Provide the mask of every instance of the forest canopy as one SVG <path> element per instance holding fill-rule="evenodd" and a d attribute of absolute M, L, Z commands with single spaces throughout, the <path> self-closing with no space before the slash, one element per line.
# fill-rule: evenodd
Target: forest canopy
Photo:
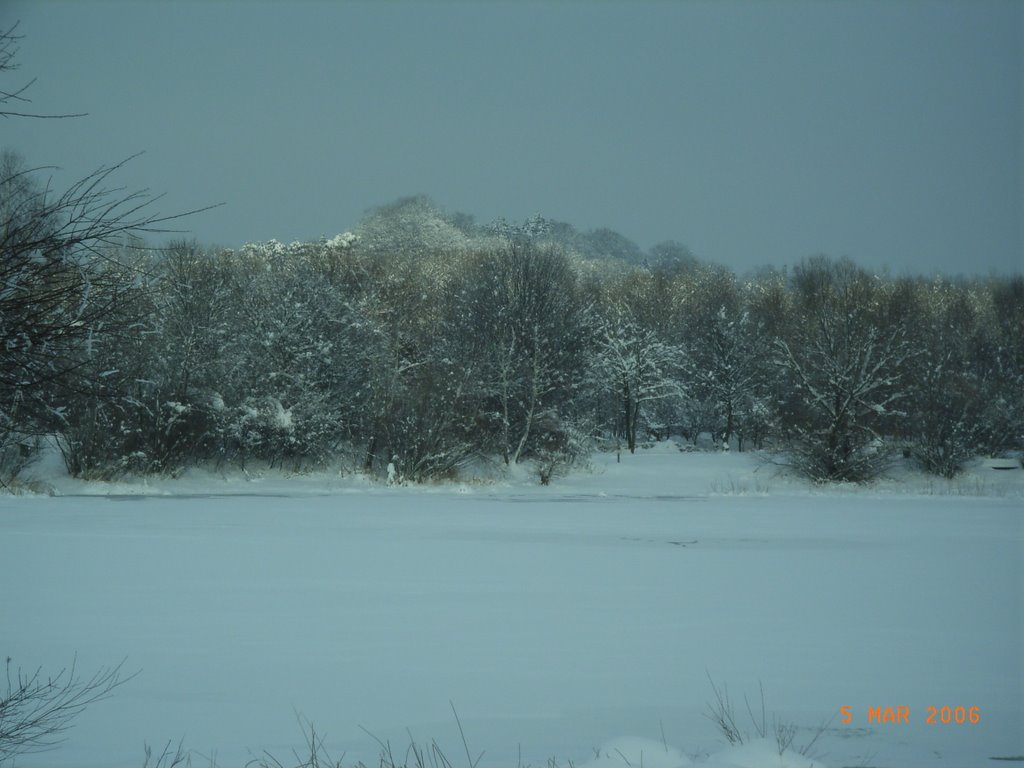
<path fill-rule="evenodd" d="M 972 455 L 1020 451 L 1024 425 L 1024 277 L 893 277 L 869 273 L 847 258 L 809 257 L 791 268 L 743 275 L 698 259 L 681 243 L 662 243 L 646 252 L 611 229 L 580 233 L 570 224 L 542 219 L 477 225 L 468 215 L 447 213 L 421 195 L 372 210 L 348 233 L 312 241 L 252 243 L 234 251 L 181 240 L 153 249 L 127 231 L 103 238 L 60 241 L 68 212 L 54 209 L 33 175 L 8 152 L 3 166 L 2 252 L 0 422 L 4 472 L 9 480 L 38 450 L 44 435 L 55 439 L 73 476 L 110 477 L 126 472 L 175 472 L 193 463 L 265 464 L 297 469 L 330 464 L 380 474 L 391 461 L 410 480 L 447 477 L 480 458 L 508 464 L 534 461 L 542 481 L 596 448 L 633 451 L 641 442 L 675 436 L 729 450 L 772 448 L 812 479 L 860 481 L 874 477 L 897 449 L 931 472 L 952 477 Z"/>

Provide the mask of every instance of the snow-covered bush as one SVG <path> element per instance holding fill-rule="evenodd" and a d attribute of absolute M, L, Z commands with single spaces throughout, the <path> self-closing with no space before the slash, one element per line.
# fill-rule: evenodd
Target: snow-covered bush
<path fill-rule="evenodd" d="M 377 453 L 385 460 L 376 462 L 380 471 L 392 456 L 397 456 L 396 467 L 401 476 L 414 482 L 453 478 L 458 468 L 470 460 L 477 453 L 469 433 L 472 421 L 467 414 L 464 382 L 459 380 L 456 371 L 443 365 L 425 363 L 406 370 L 397 385 L 405 396 L 393 401 L 391 407 L 379 413 L 375 426 Z"/>
<path fill-rule="evenodd" d="M 925 354 L 925 365 L 915 378 L 913 411 L 908 421 L 911 456 L 922 469 L 929 473 L 951 478 L 961 471 L 965 463 L 979 452 L 983 439 L 983 420 L 984 404 L 980 402 L 978 388 L 971 380 L 970 374 L 948 357 L 938 363 Z"/>
<path fill-rule="evenodd" d="M 223 406 L 213 413 L 216 444 L 214 455 L 218 460 L 235 462 L 244 468 L 249 461 L 260 461 L 275 466 L 297 470 L 320 463 L 329 456 L 329 448 L 337 443 L 336 424 L 320 419 L 316 411 L 308 411 L 304 405 L 286 407 L 279 398 L 267 395 L 248 398 L 235 407 Z"/>
<path fill-rule="evenodd" d="M 227 439 L 224 449 L 225 454 L 238 462 L 244 468 L 247 460 L 280 457 L 287 453 L 289 441 L 292 437 L 292 427 L 291 414 L 283 408 L 279 400 L 270 396 L 262 398 L 248 398 L 242 403 L 226 412 L 222 412 L 225 417 L 221 430 Z"/>
<path fill-rule="evenodd" d="M 583 465 L 594 450 L 593 426 L 590 422 L 566 423 L 560 420 L 556 411 L 546 412 L 538 426 L 539 440 L 533 455 L 541 485 L 548 485 L 554 477 L 567 471 L 571 468 Z"/>
<path fill-rule="evenodd" d="M 176 466 L 169 449 L 175 444 L 174 421 L 179 414 L 166 412 L 161 408 L 151 409 L 139 400 L 125 400 L 103 391 L 73 404 L 63 415 L 61 428 L 54 436 L 69 475 L 86 479 L 109 480 L 127 473 L 143 473 L 162 472 Z M 164 430 L 153 425 L 165 423 Z"/>
<path fill-rule="evenodd" d="M 709 677 L 714 699 L 706 705 L 705 716 L 714 724 L 731 748 L 716 756 L 723 766 L 734 764 L 727 758 L 734 757 L 736 765 L 749 764 L 738 760 L 741 754 L 752 761 L 751 765 L 761 765 L 766 758 L 778 756 L 780 765 L 807 768 L 821 765 L 814 760 L 814 747 L 832 721 L 825 721 L 812 731 L 813 737 L 801 744 L 796 744 L 795 740 L 798 729 L 796 725 L 772 715 L 770 719 L 767 712 L 764 687 L 760 686 L 760 706 L 756 710 L 745 696 L 744 703 L 753 732 L 748 727 L 741 725 L 726 685 L 718 685 Z"/>
<path fill-rule="evenodd" d="M 879 438 L 861 433 L 851 433 L 845 440 L 833 445 L 833 437 L 829 430 L 796 430 L 789 433 L 786 445 L 786 464 L 800 475 L 818 483 L 837 482 L 864 483 L 876 479 L 891 465 L 894 451 L 893 447 Z"/>

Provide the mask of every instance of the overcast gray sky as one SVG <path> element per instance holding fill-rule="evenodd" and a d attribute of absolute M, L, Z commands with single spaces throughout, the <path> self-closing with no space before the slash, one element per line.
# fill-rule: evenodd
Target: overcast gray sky
<path fill-rule="evenodd" d="M 1024 3 L 1013 0 L 846 2 L 227 2 L 0 0 L 0 23 L 21 22 L 20 69 L 2 85 L 38 77 L 30 93 L 37 111 L 88 112 L 88 118 L 52 121 L 8 120 L 0 123 L 0 144 L 20 150 L 32 164 L 58 164 L 57 188 L 98 166 L 146 151 L 118 176 L 122 183 L 166 194 L 158 210 L 168 213 L 224 201 L 225 206 L 186 221 L 201 243 L 235 246 L 247 241 L 311 239 L 352 228 L 368 207 L 424 192 L 445 208 L 474 214 L 480 222 L 540 214 L 585 228 L 612 227 L 646 247 L 664 239 L 680 239 L 701 257 L 740 269 L 759 264 L 791 264 L 810 254 L 846 255 L 874 269 L 976 273 L 1024 270 L 1024 57 Z"/>

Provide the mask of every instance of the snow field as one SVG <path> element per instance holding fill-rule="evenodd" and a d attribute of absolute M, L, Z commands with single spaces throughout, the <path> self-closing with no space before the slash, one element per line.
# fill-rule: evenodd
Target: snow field
<path fill-rule="evenodd" d="M 122 660 L 140 675 L 84 714 L 60 750 L 19 760 L 21 767 L 140 765 L 143 741 L 159 746 L 172 738 L 225 766 L 243 764 L 265 749 L 283 760 L 302 745 L 296 712 L 315 723 L 334 755 L 373 763 L 377 745 L 359 726 L 402 749 L 410 737 L 437 740 L 454 763 L 463 753 L 450 705 L 455 705 L 474 756 L 485 750 L 480 766 L 525 764 L 626 765 L 734 768 L 802 768 L 810 762 L 758 741 L 729 748 L 702 713 L 713 696 L 707 678 L 728 686 L 741 725 L 747 725 L 745 695 L 756 705 L 763 682 L 768 712 L 800 726 L 794 745 L 812 738 L 814 727 L 849 706 L 853 722 L 832 721 L 815 748 L 819 766 L 933 767 L 987 764 L 989 757 L 1022 755 L 1022 509 L 1009 472 L 998 475 L 1006 487 L 996 498 L 859 491 L 817 492 L 765 474 L 745 457 L 680 453 L 663 447 L 622 458 L 598 457 L 594 473 L 575 475 L 544 489 L 519 484 L 387 489 L 320 477 L 229 482 L 195 473 L 176 481 L 118 488 L 128 496 L 0 497 L 0 651 L 24 666 L 57 670 L 76 656 L 83 672 Z M 982 721 L 972 725 L 925 724 L 928 706 L 979 706 Z M 909 724 L 869 724 L 869 706 L 909 706 Z M 102 491 L 57 480 L 61 493 Z"/>

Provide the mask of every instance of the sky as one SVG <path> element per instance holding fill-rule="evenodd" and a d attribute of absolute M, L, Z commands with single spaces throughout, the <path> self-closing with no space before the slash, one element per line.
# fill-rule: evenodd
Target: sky
<path fill-rule="evenodd" d="M 0 120 L 0 146 L 20 151 L 31 165 L 52 165 L 53 186 L 59 190 L 96 168 L 144 152 L 116 175 L 117 183 L 163 195 L 154 209 L 167 214 L 224 203 L 181 222 L 201 244 L 231 246 L 273 238 L 284 242 L 329 237 L 352 228 L 369 209 L 409 195 L 427 194 L 446 210 L 473 214 L 480 223 L 540 215 L 587 229 L 610 227 L 646 248 L 665 239 L 680 240 L 699 257 L 740 270 L 766 264 L 783 266 L 819 252 L 894 273 L 986 274 L 1024 271 L 1024 2 L 984 0 L 594 2 L 363 2 L 0 0 L 0 24 L 20 23 L 19 71 L 0 74 L 0 90 L 37 78 L 28 95 L 39 112 L 86 112 L 74 120 Z"/>

